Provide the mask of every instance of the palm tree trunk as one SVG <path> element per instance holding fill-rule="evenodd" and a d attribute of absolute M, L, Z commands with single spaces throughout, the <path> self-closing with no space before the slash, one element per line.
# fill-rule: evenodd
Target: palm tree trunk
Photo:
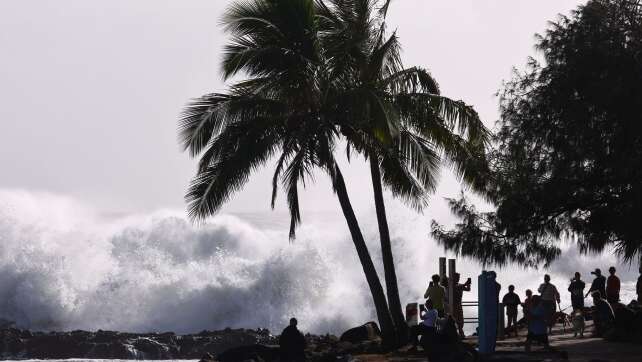
<path fill-rule="evenodd" d="M 400 299 L 393 255 L 383 195 L 379 166 L 377 162 L 377 158 L 370 156 L 370 162 L 371 176 L 372 180 L 377 218 L 380 236 L 382 257 L 383 262 L 387 296 L 390 311 L 398 333 L 398 341 L 400 345 L 406 344 L 408 339 L 408 327 L 404 317 Z"/>
<path fill-rule="evenodd" d="M 338 166 L 335 166 L 333 181 L 333 185 L 340 203 L 345 218 L 347 223 L 358 255 L 365 275 L 371 292 L 382 333 L 384 347 L 385 346 L 389 348 L 394 347 L 397 339 L 394 324 L 388 306 L 384 292 L 360 228 L 352 207 L 349 198 L 343 177 Z"/>

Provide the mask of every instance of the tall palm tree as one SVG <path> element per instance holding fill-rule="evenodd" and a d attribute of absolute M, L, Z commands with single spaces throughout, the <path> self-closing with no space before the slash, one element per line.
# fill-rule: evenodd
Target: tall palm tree
<path fill-rule="evenodd" d="M 234 84 L 227 93 L 209 94 L 196 99 L 187 106 L 181 119 L 179 129 L 182 144 L 192 157 L 200 157 L 197 173 L 186 195 L 190 217 L 199 221 L 217 212 L 228 199 L 245 184 L 253 171 L 274 157 L 279 157 L 273 178 L 272 206 L 276 198 L 279 180 L 286 191 L 288 207 L 291 215 L 290 237 L 294 237 L 296 227 L 301 221 L 298 196 L 298 185 L 306 180 L 316 167 L 329 174 L 346 220 L 372 295 L 385 343 L 391 346 L 397 337 L 384 292 L 351 205 L 342 174 L 334 158 L 335 145 L 339 135 L 337 105 L 343 96 L 332 59 L 328 59 L 328 54 L 320 37 L 320 27 L 326 20 L 318 16 L 324 4 L 310 0 L 253 0 L 234 3 L 225 14 L 222 25 L 232 38 L 225 49 L 222 71 L 225 79 L 245 74 L 246 79 Z"/>
<path fill-rule="evenodd" d="M 389 307 L 403 344 L 406 327 L 401 306 L 383 194 L 383 185 L 391 190 L 394 196 L 402 198 L 419 211 L 427 204 L 427 195 L 435 189 L 440 164 L 445 160 L 453 166 L 457 175 L 469 185 L 477 189 L 481 187 L 480 177 L 486 168 L 484 153 L 489 134 L 475 111 L 464 103 L 441 96 L 437 83 L 427 71 L 418 67 L 404 68 L 400 56 L 400 46 L 396 33 L 386 37 L 385 20 L 390 1 L 366 0 L 328 0 L 328 7 L 322 7 L 322 15 L 325 20 L 324 39 L 335 63 L 335 73 L 346 90 L 340 105 L 344 110 L 344 118 L 340 128 L 343 136 L 349 141 L 348 145 L 364 155 L 369 160 L 378 223 Z"/>

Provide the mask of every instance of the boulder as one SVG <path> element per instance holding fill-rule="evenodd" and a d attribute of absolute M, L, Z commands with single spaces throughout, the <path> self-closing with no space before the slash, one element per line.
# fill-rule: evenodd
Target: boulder
<path fill-rule="evenodd" d="M 150 338 L 142 337 L 137 339 L 133 342 L 133 346 L 136 350 L 138 355 L 143 359 L 172 359 L 173 355 L 169 350 L 169 346 L 168 346 Z"/>
<path fill-rule="evenodd" d="M 366 341 L 379 340 L 381 339 L 381 332 L 378 326 L 375 322 L 372 321 L 365 324 L 348 330 L 343 333 L 340 338 L 340 341 L 345 342 L 355 343 L 355 344 Z"/>

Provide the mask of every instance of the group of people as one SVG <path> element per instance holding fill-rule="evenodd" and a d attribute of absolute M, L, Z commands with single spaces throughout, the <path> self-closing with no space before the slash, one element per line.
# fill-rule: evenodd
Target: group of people
<path fill-rule="evenodd" d="M 525 291 L 526 298 L 522 301 L 519 295 L 515 292 L 515 286 L 510 285 L 507 292 L 501 300 L 506 309 L 507 323 L 507 331 L 517 334 L 518 309 L 521 305 L 528 330 L 526 345 L 529 350 L 532 343 L 536 341 L 548 346 L 548 336 L 551 332 L 557 318 L 557 309 L 561 311 L 560 302 L 560 293 L 555 285 L 551 281 L 551 277 L 547 274 L 535 294 L 530 290 Z M 456 274 L 452 282 L 454 287 L 452 301 L 448 301 L 448 279 L 434 274 L 424 295 L 426 299 L 425 310 L 420 313 L 421 323 L 411 328 L 411 339 L 416 347 L 419 336 L 430 338 L 438 333 L 440 322 L 452 318 L 456 324 L 460 337 L 464 337 L 463 327 L 464 323 L 462 304 L 463 292 L 471 290 L 471 281 L 469 277 L 465 283 L 460 284 L 460 275 Z M 568 287 L 573 311 L 572 316 L 581 320 L 583 325 L 585 304 L 584 299 L 591 295 L 594 307 L 592 316 L 594 321 L 596 334 L 601 335 L 612 326 L 614 319 L 612 304 L 620 301 L 621 282 L 616 273 L 615 267 L 610 267 L 608 277 L 604 276 L 599 268 L 591 272 L 595 277 L 587 291 L 586 284 L 581 278 L 580 272 L 576 272 Z M 642 301 L 642 266 L 636 289 L 639 301 Z M 501 286 L 497 284 L 498 301 Z M 579 334 L 583 336 L 583 327 Z"/>
<path fill-rule="evenodd" d="M 450 300 L 447 292 L 450 281 L 445 276 L 433 275 L 424 296 L 426 298 L 425 307 L 420 313 L 421 323 L 415 326 L 411 327 L 411 340 L 415 348 L 419 341 L 419 336 L 423 339 L 431 340 L 435 338 L 441 330 L 440 325 L 444 325 L 450 322 L 455 325 L 460 338 L 465 337 L 463 329 L 464 321 L 462 302 L 463 292 L 471 290 L 472 279 L 468 278 L 464 284 L 460 283 L 460 274 L 456 273 L 452 282 L 453 288 L 453 301 Z"/>
<path fill-rule="evenodd" d="M 544 275 L 544 282 L 538 288 L 539 295 L 535 295 L 529 288 L 525 292 L 526 297 L 523 303 L 514 291 L 515 287 L 510 284 L 508 293 L 504 295 L 502 302 L 506 308 L 507 324 L 507 330 L 512 331 L 517 335 L 517 321 L 518 307 L 522 305 L 524 317 L 528 326 L 528 332 L 526 346 L 528 351 L 532 342 L 537 341 L 548 347 L 548 336 L 551 332 L 557 318 L 557 309 L 560 304 L 560 294 L 556 286 L 551 283 L 550 275 Z M 621 281 L 616 274 L 616 267 L 609 267 L 609 277 L 602 276 L 602 271 L 598 268 L 591 272 L 595 277 L 589 289 L 585 292 L 586 284 L 581 278 L 580 272 L 576 272 L 568 287 L 571 298 L 571 305 L 573 310 L 572 317 L 580 319 L 583 325 L 585 305 L 584 300 L 590 295 L 593 300 L 594 307 L 592 316 L 594 321 L 596 334 L 601 335 L 611 327 L 615 319 L 612 304 L 620 302 Z M 641 267 L 636 289 L 638 301 L 642 301 L 642 267 Z M 583 336 L 583 326 L 579 335 Z"/>

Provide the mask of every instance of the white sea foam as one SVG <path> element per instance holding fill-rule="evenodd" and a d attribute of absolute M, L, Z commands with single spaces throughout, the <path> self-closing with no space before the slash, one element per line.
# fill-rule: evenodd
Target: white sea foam
<path fill-rule="evenodd" d="M 146 215 L 132 215 L 116 218 L 99 216 L 89 207 L 64 196 L 11 190 L 0 191 L 0 318 L 15 321 L 19 327 L 43 330 L 106 329 L 143 332 L 172 330 L 181 333 L 229 327 L 266 327 L 278 333 L 292 315 L 298 317 L 302 328 L 313 333 L 338 333 L 347 328 L 375 318 L 365 280 L 344 222 L 340 217 L 315 216 L 306 218 L 295 243 L 288 243 L 285 215 L 262 215 L 258 218 L 239 215 L 218 215 L 202 226 L 195 226 L 186 220 L 182 211 L 160 211 Z M 396 209 L 390 217 L 402 302 L 421 300 L 429 275 L 437 271 L 436 259 L 445 253 L 428 238 L 428 217 Z M 566 304 L 570 304 L 565 292 L 569 267 L 580 268 L 587 280 L 589 269 L 597 265 L 605 271 L 613 256 L 580 257 L 569 251 L 569 257 L 553 265 L 552 272 Z M 512 267 L 499 272 L 501 284 L 517 284 L 520 295 L 527 288 L 536 288 L 543 272 L 526 271 Z M 362 225 L 376 263 L 381 266 L 373 212 Z M 464 260 L 457 265 L 464 276 L 475 277 L 481 269 L 477 263 Z M 625 300 L 630 299 L 633 273 L 629 271 L 624 280 Z M 464 299 L 476 300 L 474 288 Z M 476 315 L 475 310 L 466 310 L 467 315 Z"/>

